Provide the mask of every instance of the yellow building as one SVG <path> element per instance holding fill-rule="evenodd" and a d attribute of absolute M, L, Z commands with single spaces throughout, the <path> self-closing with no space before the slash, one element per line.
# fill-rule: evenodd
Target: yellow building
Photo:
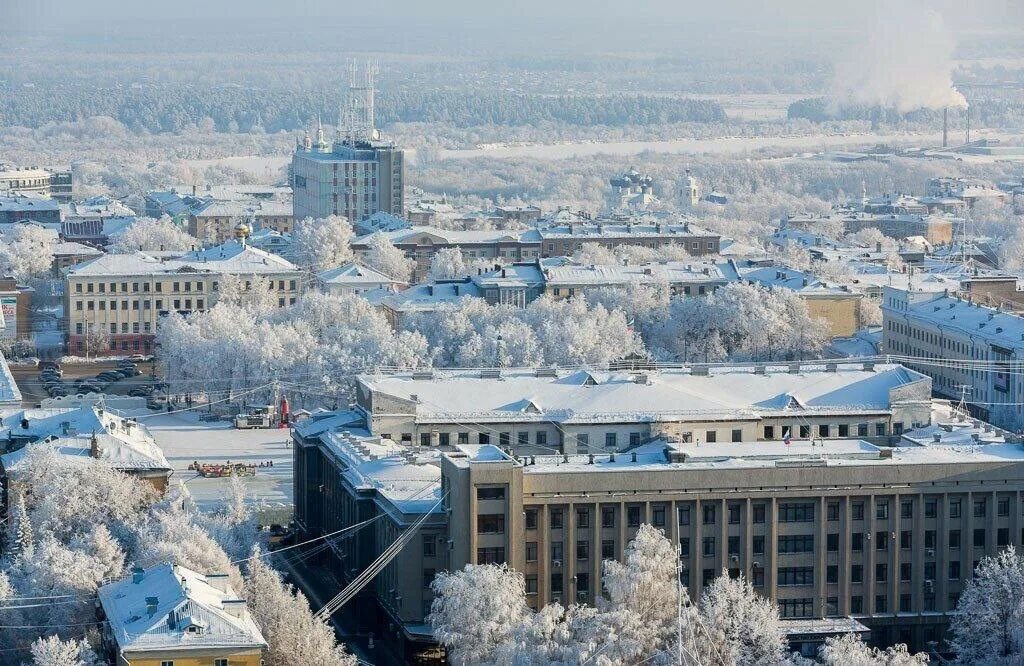
<path fill-rule="evenodd" d="M 227 574 L 200 574 L 184 567 L 165 563 L 148 569 L 134 568 L 130 578 L 102 586 L 99 591 L 101 607 L 107 621 L 105 643 L 110 658 L 119 666 L 260 666 L 266 643 L 259 628 L 247 610 L 246 603 L 229 584 Z"/>

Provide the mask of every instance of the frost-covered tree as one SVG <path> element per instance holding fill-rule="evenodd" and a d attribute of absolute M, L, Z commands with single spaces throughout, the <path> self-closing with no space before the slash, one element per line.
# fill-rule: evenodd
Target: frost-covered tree
<path fill-rule="evenodd" d="M 87 359 L 100 354 L 110 351 L 110 346 L 111 338 L 106 329 L 98 325 L 91 325 L 80 338 L 83 346 L 82 348 Z"/>
<path fill-rule="evenodd" d="M 457 247 L 452 248 L 442 248 L 437 251 L 432 258 L 428 278 L 433 281 L 455 279 L 465 276 L 469 272 L 461 250 Z"/>
<path fill-rule="evenodd" d="M 353 255 L 351 245 L 353 234 L 352 227 L 346 217 L 333 215 L 325 218 L 306 218 L 297 222 L 292 233 L 293 246 L 298 263 L 317 272 L 333 268 L 351 260 Z"/>
<path fill-rule="evenodd" d="M 245 579 L 244 592 L 248 608 L 269 646 L 263 658 L 266 666 L 289 666 L 293 664 L 316 664 L 320 666 L 355 666 L 357 660 L 345 651 L 343 646 L 337 644 L 333 629 L 324 621 L 314 616 L 304 595 L 283 583 L 278 573 L 263 561 L 262 552 L 256 548 L 247 564 L 248 571 Z"/>
<path fill-rule="evenodd" d="M 183 230 L 173 222 L 170 217 L 166 215 L 158 219 L 150 218 L 139 218 L 119 232 L 113 235 L 109 247 L 110 251 L 116 253 L 129 253 L 137 251 L 153 252 L 158 251 L 187 251 L 198 245 L 198 240 Z"/>
<path fill-rule="evenodd" d="M 1024 560 L 1011 545 L 994 556 L 984 557 L 977 566 L 973 576 L 962 593 L 957 605 L 957 612 L 951 619 L 952 638 L 950 642 L 960 664 L 1015 664 L 1024 659 Z"/>
<path fill-rule="evenodd" d="M 71 640 L 63 641 L 56 634 L 48 637 L 41 637 L 32 643 L 31 648 L 32 662 L 33 666 L 99 666 L 102 662 L 88 643 L 84 640 Z"/>
<path fill-rule="evenodd" d="M 204 515 L 202 523 L 206 530 L 232 560 L 239 560 L 245 557 L 259 541 L 259 526 L 247 502 L 244 482 L 237 476 L 231 476 L 229 494 L 226 502 L 211 512 Z"/>
<path fill-rule="evenodd" d="M 57 234 L 53 231 L 34 224 L 15 224 L 0 237 L 0 269 L 6 275 L 10 275 L 21 283 L 35 276 L 40 276 L 50 271 L 53 261 L 53 246 L 57 239 Z"/>
<path fill-rule="evenodd" d="M 858 324 L 861 327 L 874 326 L 881 326 L 883 318 L 879 301 L 866 297 L 859 302 L 858 309 Z"/>
<path fill-rule="evenodd" d="M 225 552 L 210 535 L 196 522 L 195 516 L 175 505 L 153 511 L 149 518 L 140 528 L 137 535 L 136 563 L 144 568 L 168 562 L 201 572 L 229 572 L 233 569 Z"/>
<path fill-rule="evenodd" d="M 400 282 L 410 282 L 415 267 L 415 260 L 406 257 L 403 251 L 396 247 L 388 237 L 380 233 L 374 233 L 367 241 L 368 247 L 363 259 L 364 264 Z"/>
<path fill-rule="evenodd" d="M 927 666 L 929 662 L 928 656 L 924 653 L 910 654 L 905 644 L 899 644 L 883 650 L 866 645 L 860 637 L 853 634 L 848 634 L 841 636 L 828 638 L 819 650 L 819 661 L 826 666 Z"/>
<path fill-rule="evenodd" d="M 783 662 L 788 643 L 779 622 L 778 608 L 772 601 L 757 594 L 749 582 L 742 576 L 736 579 L 730 578 L 724 570 L 704 591 L 700 601 L 700 614 L 703 628 L 710 633 L 713 642 L 721 647 L 719 654 L 721 663 L 768 666 Z"/>
<path fill-rule="evenodd" d="M 271 311 L 279 306 L 277 293 L 272 289 L 273 285 L 271 281 L 264 276 L 241 276 L 234 274 L 225 274 L 220 278 L 218 303 L 235 306 L 254 314 L 263 314 Z"/>

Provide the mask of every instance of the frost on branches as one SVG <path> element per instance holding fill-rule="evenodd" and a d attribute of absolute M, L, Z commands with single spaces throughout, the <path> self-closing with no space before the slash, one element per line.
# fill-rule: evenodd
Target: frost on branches
<path fill-rule="evenodd" d="M 848 634 L 843 636 L 827 638 L 825 643 L 819 650 L 819 662 L 793 658 L 796 664 L 812 664 L 819 663 L 829 666 L 926 666 L 930 663 L 926 653 L 909 654 L 905 645 L 901 644 L 883 650 L 866 645 L 859 636 Z"/>
<path fill-rule="evenodd" d="M 62 641 L 57 635 L 37 639 L 31 646 L 32 666 L 100 666 L 102 662 L 85 639 Z"/>
<path fill-rule="evenodd" d="M 352 259 L 351 240 L 354 234 L 351 225 L 345 217 L 333 215 L 325 218 L 314 219 L 308 217 L 296 223 L 292 233 L 293 246 L 297 262 L 301 266 L 319 272 L 336 267 Z"/>
<path fill-rule="evenodd" d="M 1012 546 L 995 555 L 983 558 L 978 565 L 972 578 L 961 595 L 951 622 L 951 646 L 956 653 L 960 663 L 1015 664 L 1024 660 L 1024 560 Z"/>
<path fill-rule="evenodd" d="M 458 279 L 470 273 L 462 253 L 458 247 L 452 248 L 441 248 L 432 256 L 428 277 L 432 281 Z"/>
<path fill-rule="evenodd" d="M 129 253 L 139 251 L 149 252 L 164 251 L 187 251 L 194 248 L 198 244 L 198 240 L 184 231 L 172 221 L 170 217 L 165 215 L 158 219 L 150 218 L 140 218 L 116 234 L 111 237 L 110 251 L 114 253 Z"/>
<path fill-rule="evenodd" d="M 260 549 L 255 549 L 247 563 L 248 573 L 245 583 L 245 595 L 250 613 L 262 631 L 269 648 L 263 658 L 265 666 L 289 666 L 293 664 L 315 664 L 319 666 L 355 666 L 357 660 L 336 643 L 333 629 L 324 621 L 314 616 L 305 597 L 281 581 L 279 574 L 263 561 Z"/>
<path fill-rule="evenodd" d="M 758 597 L 745 581 L 717 581 L 698 606 L 691 604 L 677 577 L 678 553 L 661 531 L 644 524 L 628 547 L 623 562 L 605 561 L 603 582 L 607 597 L 599 598 L 596 606 L 550 604 L 534 613 L 526 604 L 523 576 L 505 565 L 467 565 L 463 571 L 438 574 L 432 586 L 435 596 L 429 619 L 440 642 L 445 645 L 454 664 L 493 664 L 526 663 L 565 664 L 591 663 L 604 665 L 641 663 L 728 664 L 775 664 L 784 662 L 784 640 L 774 603 Z"/>
<path fill-rule="evenodd" d="M 403 251 L 397 248 L 388 237 L 380 233 L 375 233 L 368 240 L 368 248 L 362 260 L 363 264 L 400 282 L 410 282 L 415 266 L 415 261 L 406 257 Z"/>
<path fill-rule="evenodd" d="M 42 275 L 50 271 L 53 260 L 53 246 L 57 239 L 57 234 L 53 231 L 34 224 L 14 224 L 0 236 L 0 267 L 5 275 L 13 276 L 18 282 L 24 282 L 30 278 Z"/>

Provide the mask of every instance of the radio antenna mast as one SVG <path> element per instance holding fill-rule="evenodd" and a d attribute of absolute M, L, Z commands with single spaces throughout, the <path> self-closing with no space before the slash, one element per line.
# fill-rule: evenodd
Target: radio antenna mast
<path fill-rule="evenodd" d="M 347 99 L 339 114 L 339 133 L 344 144 L 353 148 L 360 143 L 372 141 L 378 138 L 379 134 L 375 127 L 374 115 L 375 97 L 374 77 L 377 71 L 377 63 L 367 62 L 364 69 L 361 73 L 354 58 L 350 63 L 350 79 Z"/>

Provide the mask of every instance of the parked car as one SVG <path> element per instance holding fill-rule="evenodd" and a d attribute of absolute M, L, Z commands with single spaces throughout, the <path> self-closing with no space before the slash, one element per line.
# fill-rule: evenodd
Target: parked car
<path fill-rule="evenodd" d="M 63 371 L 58 368 L 46 368 L 40 371 L 40 376 L 54 375 L 52 376 L 63 376 Z"/>
<path fill-rule="evenodd" d="M 122 378 L 121 376 L 111 371 L 106 371 L 96 375 L 96 379 L 106 381 L 115 381 Z"/>
<path fill-rule="evenodd" d="M 60 370 L 60 364 L 55 361 L 41 361 L 38 363 L 38 367 L 40 370 L 51 369 L 56 370 Z"/>
<path fill-rule="evenodd" d="M 128 395 L 132 397 L 148 397 L 152 395 L 154 391 L 152 387 L 137 387 L 129 390 Z"/>

